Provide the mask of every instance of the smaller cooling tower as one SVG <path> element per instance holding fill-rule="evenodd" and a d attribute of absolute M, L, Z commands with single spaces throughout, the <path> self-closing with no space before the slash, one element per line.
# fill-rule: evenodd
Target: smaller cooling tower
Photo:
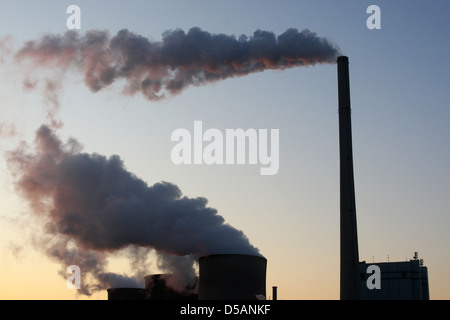
<path fill-rule="evenodd" d="M 145 289 L 141 288 L 109 288 L 108 290 L 107 288 L 108 296 L 108 300 L 144 300 L 145 298 Z"/>
<path fill-rule="evenodd" d="M 177 291 L 167 285 L 167 283 L 173 275 L 171 274 L 152 274 L 144 277 L 145 281 L 145 299 L 148 300 L 197 300 L 198 297 L 197 292 L 198 278 L 195 278 L 192 283 L 182 290 Z"/>
<path fill-rule="evenodd" d="M 257 297 L 266 296 L 266 272 L 267 260 L 261 256 L 232 254 L 222 254 L 201 257 L 199 260 L 199 300 L 257 300 Z"/>

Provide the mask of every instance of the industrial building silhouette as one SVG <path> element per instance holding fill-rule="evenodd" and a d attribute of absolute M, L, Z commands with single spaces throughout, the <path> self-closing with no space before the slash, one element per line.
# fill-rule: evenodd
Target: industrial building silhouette
<path fill-rule="evenodd" d="M 112 288 L 108 289 L 108 300 L 256 300 L 265 299 L 266 293 L 266 278 L 267 260 L 261 256 L 234 254 L 219 254 L 200 257 L 199 262 L 199 277 L 194 279 L 184 290 L 175 290 L 168 285 L 168 281 L 172 275 L 168 274 L 149 275 L 145 277 L 145 288 Z"/>
<path fill-rule="evenodd" d="M 418 254 L 415 252 L 414 258 L 408 261 L 392 262 L 366 263 L 366 261 L 360 262 L 361 288 L 361 300 L 430 300 L 428 277 L 428 269 L 424 264 L 422 259 L 418 259 Z M 370 276 L 367 272 L 368 268 L 373 265 L 379 267 L 380 273 L 380 289 L 369 289 L 367 282 Z"/>

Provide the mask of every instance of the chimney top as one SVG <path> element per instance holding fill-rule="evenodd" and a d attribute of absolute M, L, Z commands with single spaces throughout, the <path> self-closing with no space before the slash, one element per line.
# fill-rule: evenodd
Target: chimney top
<path fill-rule="evenodd" d="M 344 62 L 348 62 L 349 60 L 347 56 L 340 56 L 337 58 L 337 62 L 341 62 L 340 61 Z"/>

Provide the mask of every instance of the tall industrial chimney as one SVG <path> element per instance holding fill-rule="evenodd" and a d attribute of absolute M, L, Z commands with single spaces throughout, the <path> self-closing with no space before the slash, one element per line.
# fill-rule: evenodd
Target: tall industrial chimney
<path fill-rule="evenodd" d="M 360 289 L 359 260 L 357 230 L 354 180 L 352 146 L 351 119 L 350 94 L 349 71 L 349 64 L 348 57 L 344 56 L 340 56 L 337 60 L 338 75 L 339 117 L 339 139 L 340 161 L 340 300 L 360 300 Z"/>

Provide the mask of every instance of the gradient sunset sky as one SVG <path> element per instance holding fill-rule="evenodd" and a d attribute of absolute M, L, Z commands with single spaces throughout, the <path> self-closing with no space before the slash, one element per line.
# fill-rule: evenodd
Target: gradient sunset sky
<path fill-rule="evenodd" d="M 194 26 L 215 34 L 251 36 L 258 29 L 274 32 L 277 36 L 290 28 L 308 29 L 336 44 L 349 59 L 352 113 L 354 165 L 360 260 L 380 262 L 410 260 L 416 250 L 428 268 L 431 299 L 450 299 L 450 147 L 450 70 L 448 41 L 450 1 L 421 1 L 284 0 L 276 1 L 237 0 L 219 1 L 195 0 L 141 1 L 60 1 L 40 0 L 36 1 L 0 1 L 0 114 L 0 299 L 106 299 L 105 291 L 87 297 L 67 288 L 61 265 L 41 252 L 33 239 L 38 226 L 36 221 L 28 218 L 27 204 L 15 190 L 5 154 L 24 141 L 32 145 L 36 130 L 47 121 L 47 109 L 39 91 L 24 91 L 11 55 L 26 42 L 48 34 L 66 33 L 67 6 L 75 4 L 81 8 L 81 34 L 90 29 L 107 30 L 113 35 L 124 28 L 158 42 L 165 31 L 180 28 L 187 31 Z M 60 96 L 61 108 L 57 116 L 63 123 L 57 134 L 64 140 L 75 138 L 82 144 L 84 152 L 120 156 L 127 169 L 150 185 L 163 180 L 174 183 L 189 197 L 204 197 L 230 225 L 242 231 L 267 259 L 267 296 L 271 295 L 270 287 L 277 285 L 279 299 L 339 299 L 339 180 L 337 70 L 335 63 L 316 66 L 267 71 L 187 89 L 178 95 L 162 101 L 149 101 L 139 94 L 129 96 L 121 94 L 120 82 L 94 94 L 85 86 L 82 74 L 70 73 L 64 80 Z M 174 165 L 170 156 L 175 143 L 170 140 L 173 130 L 184 127 L 192 132 L 195 120 L 202 121 L 204 129 L 280 129 L 279 173 L 270 177 L 259 175 L 260 165 Z M 378 5 L 381 9 L 381 30 L 369 30 L 366 26 L 368 5 Z M 114 272 L 130 272 L 127 256 L 119 255 L 111 260 L 109 269 Z M 154 265 L 149 267 L 148 273 L 159 273 Z"/>

